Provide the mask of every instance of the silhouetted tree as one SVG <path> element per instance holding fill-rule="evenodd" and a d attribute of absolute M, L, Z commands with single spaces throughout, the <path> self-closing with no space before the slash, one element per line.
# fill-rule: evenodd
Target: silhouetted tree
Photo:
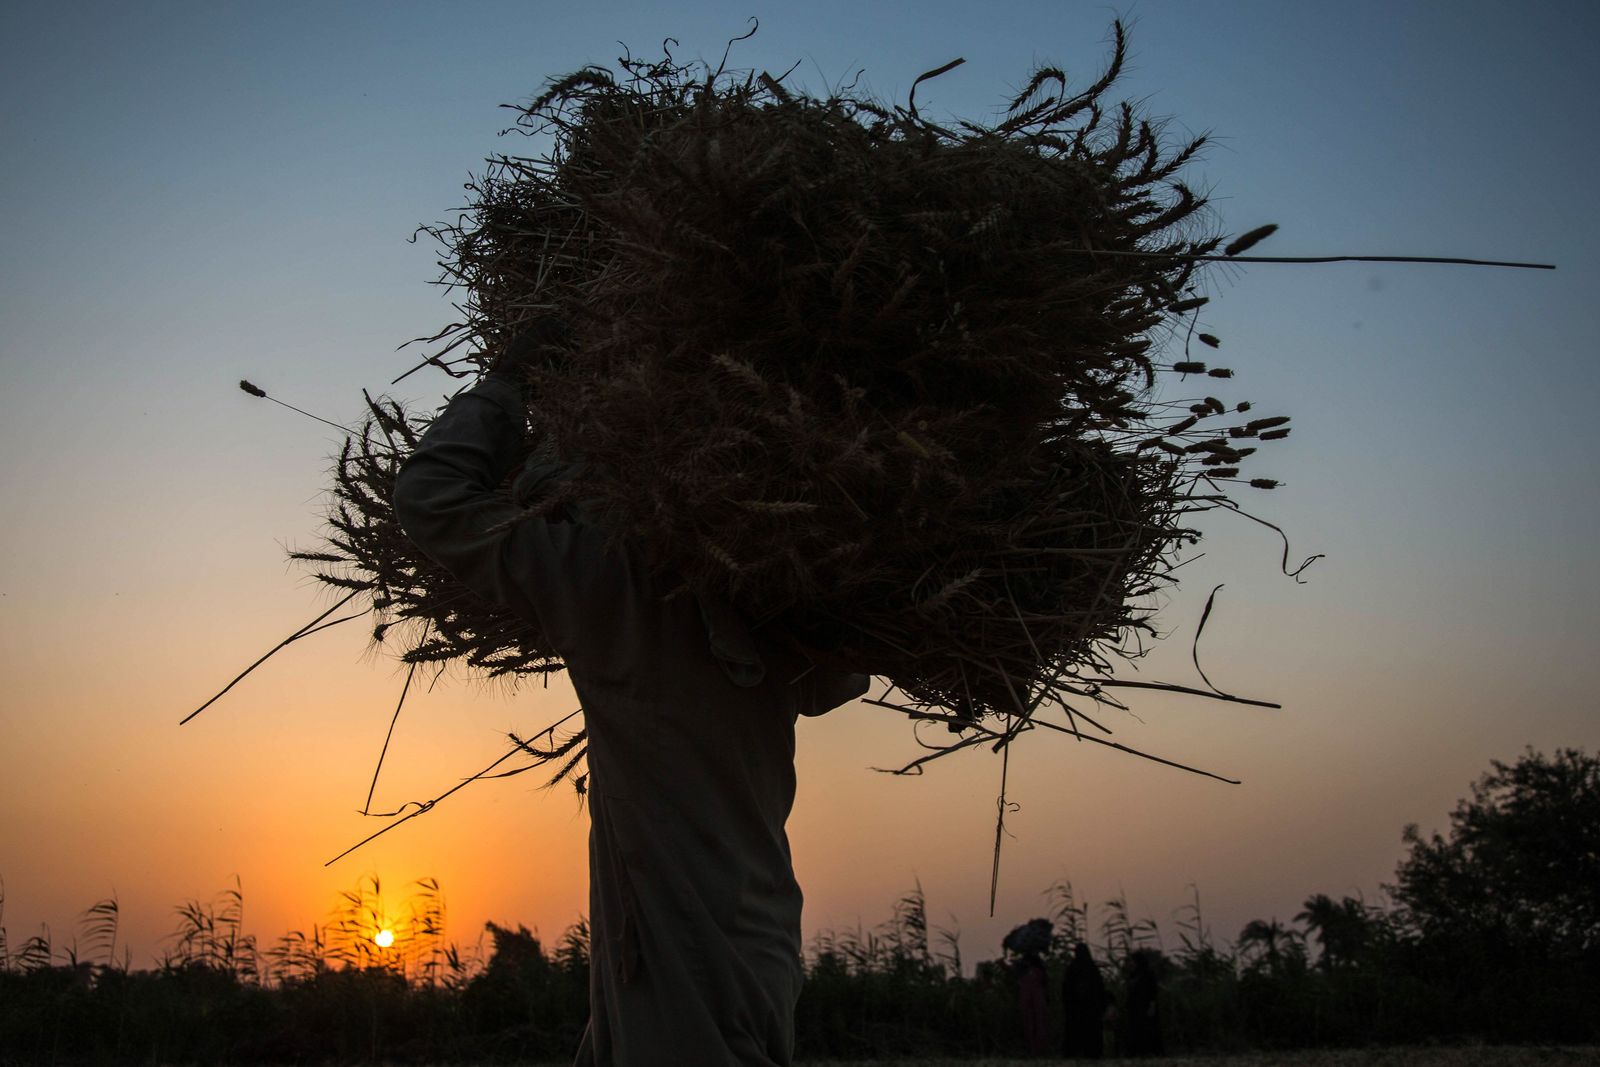
<path fill-rule="evenodd" d="M 1317 939 L 1321 949 L 1320 964 L 1328 969 L 1356 962 L 1369 937 L 1371 922 L 1366 905 L 1358 898 L 1347 896 L 1335 903 L 1327 894 L 1319 893 L 1305 900 L 1304 909 L 1296 917 Z"/>
<path fill-rule="evenodd" d="M 1600 758 L 1567 748 L 1548 757 L 1531 749 L 1510 765 L 1496 760 L 1451 814 L 1449 838 L 1436 833 L 1425 839 L 1414 824 L 1403 832 L 1411 851 L 1398 867 L 1394 894 L 1422 935 L 1438 940 L 1464 940 L 1528 959 L 1553 961 L 1600 957 Z"/>
<path fill-rule="evenodd" d="M 1270 920 L 1252 920 L 1239 932 L 1238 943 L 1239 951 L 1250 959 L 1250 967 L 1262 967 L 1270 974 L 1276 975 L 1287 967 L 1303 969 L 1305 965 L 1305 952 L 1303 938 L 1297 931 L 1274 918 Z"/>

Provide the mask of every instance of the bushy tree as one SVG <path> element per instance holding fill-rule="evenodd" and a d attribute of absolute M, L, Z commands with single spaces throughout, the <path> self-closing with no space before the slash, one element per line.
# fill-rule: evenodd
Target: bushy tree
<path fill-rule="evenodd" d="M 1315 934 L 1321 949 L 1320 962 L 1325 969 L 1355 963 L 1371 939 L 1373 920 L 1368 907 L 1360 898 L 1347 896 L 1337 903 L 1326 894 L 1318 893 L 1307 899 L 1296 920 L 1304 924 L 1308 932 Z"/>
<path fill-rule="evenodd" d="M 1246 970 L 1262 971 L 1274 977 L 1281 972 L 1297 973 L 1305 971 L 1306 953 L 1304 936 L 1298 931 L 1281 923 L 1275 918 L 1269 920 L 1252 920 L 1243 927 L 1237 939 L 1237 946 Z"/>
<path fill-rule="evenodd" d="M 1548 757 L 1530 750 L 1511 764 L 1496 761 L 1451 814 L 1449 836 L 1424 837 L 1414 824 L 1403 832 L 1411 851 L 1398 867 L 1394 894 L 1423 936 L 1463 940 L 1520 958 L 1556 961 L 1600 957 L 1600 758 L 1567 748 Z"/>

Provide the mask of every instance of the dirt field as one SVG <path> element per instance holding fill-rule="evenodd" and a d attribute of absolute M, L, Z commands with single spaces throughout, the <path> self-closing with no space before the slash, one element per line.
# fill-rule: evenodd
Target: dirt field
<path fill-rule="evenodd" d="M 1138 1061 L 1161 1067 L 1600 1067 L 1600 1047 L 1516 1047 L 1476 1046 L 1472 1047 L 1398 1047 L 1357 1050 L 1321 1050 L 1290 1052 L 1266 1052 L 1212 1056 L 1177 1056 Z M 796 1067 L 1038 1067 L 1045 1064 L 1065 1065 L 1089 1062 L 1046 1057 L 1035 1059 L 895 1059 L 855 1061 L 821 1060 L 802 1061 Z M 530 1066 L 535 1067 L 569 1067 L 567 1061 Z M 1099 1062 L 1133 1062 L 1109 1060 Z"/>

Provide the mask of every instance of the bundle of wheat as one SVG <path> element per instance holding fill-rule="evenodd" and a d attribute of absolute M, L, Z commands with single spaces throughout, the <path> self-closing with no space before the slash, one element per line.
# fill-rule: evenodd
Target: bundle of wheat
<path fill-rule="evenodd" d="M 327 585 L 353 593 L 370 593 L 371 609 L 377 620 L 372 636 L 382 642 L 395 624 L 402 624 L 410 639 L 401 657 L 411 664 L 459 662 L 493 676 L 558 672 L 565 667 L 542 633 L 515 615 L 487 604 L 414 545 L 401 527 L 391 505 L 395 475 L 428 421 L 413 418 L 394 402 L 369 400 L 368 413 L 358 433 L 347 439 L 335 464 L 327 531 L 322 549 L 290 552 L 292 558 L 314 566 L 314 577 Z"/>
<path fill-rule="evenodd" d="M 1228 505 L 1251 439 L 1286 436 L 1285 419 L 1252 419 L 1210 395 L 1175 402 L 1158 388 L 1164 376 L 1229 378 L 1188 355 L 1190 340 L 1216 347 L 1216 338 L 1193 332 L 1195 274 L 1223 243 L 1201 231 L 1205 201 L 1176 176 L 1205 138 L 1172 145 L 1128 104 L 1101 104 L 1124 62 L 1121 25 L 1105 75 L 1075 94 L 1060 70 L 1039 70 L 996 125 L 934 123 L 909 106 L 892 108 L 840 91 L 823 100 L 787 91 L 777 79 L 625 58 L 616 72 L 591 67 L 559 80 L 518 114 L 516 131 L 553 135 L 546 155 L 492 157 L 458 223 L 427 228 L 448 247 L 443 284 L 466 288 L 462 319 L 428 340 L 444 343 L 427 361 L 460 377 L 478 373 L 519 329 L 554 316 L 567 326 L 563 340 L 529 376 L 532 437 L 583 468 L 570 487 L 594 521 L 694 588 L 725 596 L 759 623 L 784 625 L 829 661 L 890 679 L 906 696 L 905 708 L 966 728 L 993 714 L 1027 719 L 1042 702 L 1090 692 L 1147 620 L 1149 594 L 1167 582 L 1194 510 Z M 309 558 L 349 565 L 329 581 L 370 585 L 387 617 L 429 621 L 408 660 L 462 659 L 495 673 L 558 670 L 555 654 L 525 624 L 487 608 L 411 548 L 390 514 L 387 487 L 416 427 L 399 409 L 382 406 L 339 462 L 334 544 Z M 1239 253 L 1267 229 L 1237 239 L 1221 255 Z"/>

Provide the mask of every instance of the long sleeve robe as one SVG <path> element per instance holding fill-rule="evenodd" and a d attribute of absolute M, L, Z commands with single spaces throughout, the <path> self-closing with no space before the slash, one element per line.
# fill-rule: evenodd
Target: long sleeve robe
<path fill-rule="evenodd" d="M 665 596 L 677 583 L 648 572 L 634 552 L 581 521 L 510 521 L 520 510 L 498 490 L 518 458 L 526 422 L 518 385 L 493 373 L 453 400 L 434 422 L 397 476 L 393 501 L 402 526 L 416 545 L 484 599 L 537 623 L 566 662 L 589 732 L 591 1019 L 576 1061 L 579 1065 L 766 1065 L 792 1062 L 794 1007 L 801 985 L 800 895 L 784 827 L 795 797 L 794 724 L 799 714 L 819 714 L 866 691 L 866 678 L 814 669 L 791 645 L 752 632 L 728 604 L 687 593 Z"/>

